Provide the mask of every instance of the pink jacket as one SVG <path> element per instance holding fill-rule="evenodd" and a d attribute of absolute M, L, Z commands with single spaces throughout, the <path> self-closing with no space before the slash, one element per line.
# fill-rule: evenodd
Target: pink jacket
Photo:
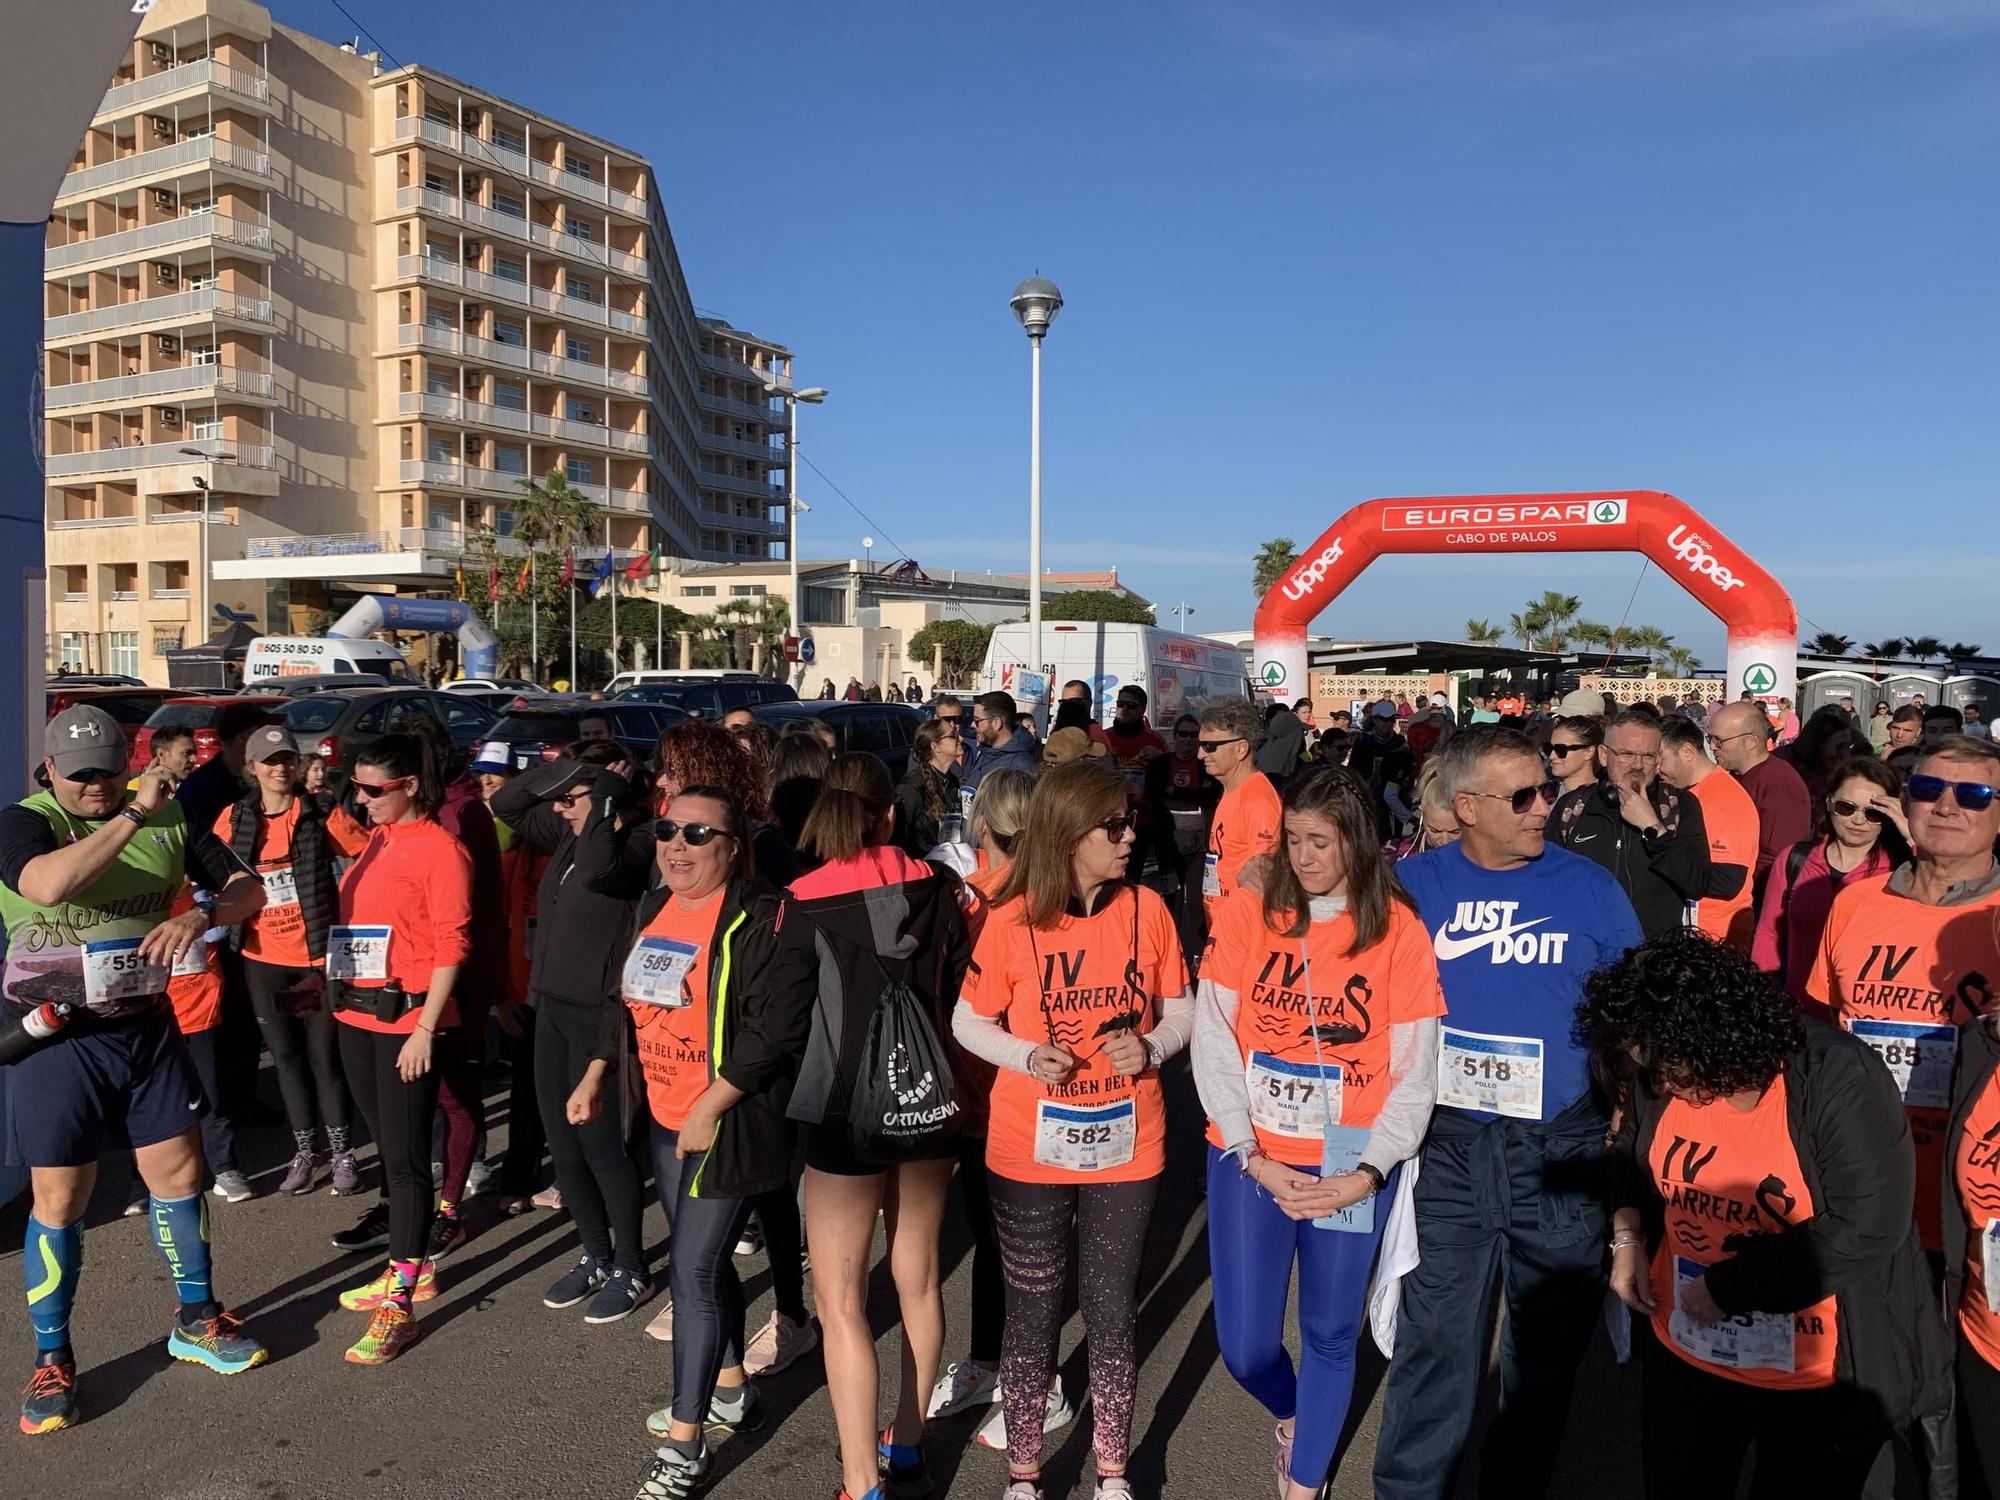
<path fill-rule="evenodd" d="M 1786 991 L 1806 1010 L 1817 1015 L 1823 1008 L 1809 999 L 1807 985 L 1833 899 L 1847 882 L 1886 873 L 1890 867 L 1889 855 L 1878 844 L 1863 863 L 1844 875 L 1835 873 L 1828 863 L 1822 838 L 1800 867 L 1795 881 L 1786 881 L 1789 851 L 1779 857 L 1770 873 L 1750 955 L 1760 969 L 1781 976 Z"/>

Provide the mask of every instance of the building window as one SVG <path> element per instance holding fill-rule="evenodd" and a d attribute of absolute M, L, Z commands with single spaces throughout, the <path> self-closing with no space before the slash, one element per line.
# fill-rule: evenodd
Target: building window
<path fill-rule="evenodd" d="M 214 366 L 219 364 L 219 347 L 214 344 L 204 344 L 202 345 L 189 345 L 187 350 L 191 364 L 195 366 Z"/>
<path fill-rule="evenodd" d="M 711 598 L 716 596 L 717 590 L 714 585 L 703 585 L 701 586 L 684 586 L 680 592 L 683 598 Z"/>
<path fill-rule="evenodd" d="M 593 166 L 590 162 L 571 157 L 565 157 L 564 170 L 569 174 L 588 180 L 595 180 Z"/>
<path fill-rule="evenodd" d="M 516 195 L 496 191 L 493 197 L 493 208 L 495 212 L 518 218 L 526 218 L 526 211 L 524 201 Z"/>
<path fill-rule="evenodd" d="M 214 215 L 217 211 L 217 205 L 213 198 L 189 198 L 181 200 L 184 214 L 188 216 L 205 215 Z"/>
<path fill-rule="evenodd" d="M 458 394 L 454 374 L 449 371 L 442 371 L 433 367 L 427 370 L 425 392 L 429 395 L 450 398 Z"/>
<path fill-rule="evenodd" d="M 449 464 L 455 463 L 457 459 L 456 442 L 448 437 L 432 436 L 427 439 L 426 456 L 427 462 Z"/>
<path fill-rule="evenodd" d="M 590 460 L 579 458 L 568 458 L 565 467 L 566 478 L 573 484 L 591 484 L 595 482 L 594 468 Z"/>
<path fill-rule="evenodd" d="M 763 597 L 767 591 L 765 585 L 731 585 L 730 590 L 731 597 Z"/>
<path fill-rule="evenodd" d="M 601 305 L 603 300 L 597 288 L 591 282 L 571 276 L 565 278 L 565 291 L 569 297 L 596 305 Z"/>
<path fill-rule="evenodd" d="M 80 632 L 61 632 L 57 639 L 57 661 L 59 666 L 68 668 L 74 672 L 82 672 L 86 666 L 85 658 L 84 635 Z"/>
<path fill-rule="evenodd" d="M 497 279 L 518 283 L 526 283 L 526 272 L 525 263 L 518 259 L 502 256 L 496 256 L 494 273 Z"/>
<path fill-rule="evenodd" d="M 429 191 L 441 194 L 449 194 L 453 192 L 454 185 L 452 181 L 440 172 L 427 171 L 424 180 L 424 188 Z"/>
<path fill-rule="evenodd" d="M 516 515 L 513 511 L 502 510 L 496 512 L 494 524 L 496 532 L 500 537 L 508 537 L 513 534 L 517 521 Z"/>
<path fill-rule="evenodd" d="M 573 361 L 592 364 L 597 363 L 594 346 L 589 341 L 567 336 L 565 343 L 566 357 Z"/>
<path fill-rule="evenodd" d="M 565 403 L 565 416 L 567 420 L 587 424 L 602 425 L 602 420 L 597 409 L 590 403 L 570 396 Z"/>
<path fill-rule="evenodd" d="M 431 328 L 455 331 L 457 327 L 455 310 L 436 302 L 430 302 L 426 308 L 425 324 Z"/>
<path fill-rule="evenodd" d="M 450 107 L 445 104 L 427 101 L 424 110 L 424 118 L 432 122 L 448 126 L 455 126 L 457 122 Z"/>
<path fill-rule="evenodd" d="M 65 602 L 89 602 L 87 565 L 61 565 L 56 570 Z"/>
<path fill-rule="evenodd" d="M 495 342 L 516 347 L 525 347 L 525 334 L 524 325 L 520 323 L 496 318 L 493 327 L 493 337 Z"/>
<path fill-rule="evenodd" d="M 184 631 L 178 628 L 155 627 L 153 631 L 153 655 L 162 655 L 167 651 L 181 649 L 183 645 Z"/>
<path fill-rule="evenodd" d="M 572 236 L 585 241 L 594 241 L 594 229 L 589 221 L 570 218 L 566 218 L 564 225 L 566 232 Z"/>
<path fill-rule="evenodd" d="M 224 439 L 224 426 L 223 419 L 216 417 L 196 419 L 190 427 L 192 438 L 197 441 L 218 441 Z"/>
<path fill-rule="evenodd" d="M 493 388 L 493 406 L 503 409 L 517 411 L 526 411 L 525 388 L 520 385 L 496 381 Z"/>
<path fill-rule="evenodd" d="M 212 271 L 202 273 L 195 273 L 186 277 L 185 282 L 188 290 L 194 292 L 213 290 L 218 286 L 218 275 Z"/>
<path fill-rule="evenodd" d="M 106 657 L 107 669 L 110 673 L 137 676 L 139 671 L 139 639 L 138 632 L 108 632 L 106 638 Z"/>
<path fill-rule="evenodd" d="M 493 468 L 498 472 L 513 475 L 525 475 L 527 471 L 526 451 L 522 448 L 496 445 L 493 451 Z"/>

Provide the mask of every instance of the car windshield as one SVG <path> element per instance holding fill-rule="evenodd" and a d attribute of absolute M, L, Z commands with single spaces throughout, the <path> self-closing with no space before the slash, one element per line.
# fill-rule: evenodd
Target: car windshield
<path fill-rule="evenodd" d="M 566 715 L 545 714 L 509 714 L 497 721 L 487 733 L 494 738 L 510 741 L 533 740 L 566 744 L 578 736 L 577 720 Z"/>
<path fill-rule="evenodd" d="M 288 729 L 296 733 L 315 733 L 331 729 L 349 705 L 349 699 L 315 695 L 293 699 L 280 710 L 280 716 Z"/>
<path fill-rule="evenodd" d="M 181 727 L 196 729 L 210 726 L 219 712 L 218 706 L 211 704 L 187 704 L 167 703 L 154 710 L 146 722 L 152 728 Z"/>

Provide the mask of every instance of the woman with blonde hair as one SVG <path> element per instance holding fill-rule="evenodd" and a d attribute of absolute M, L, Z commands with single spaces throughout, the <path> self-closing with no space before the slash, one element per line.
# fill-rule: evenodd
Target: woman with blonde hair
<path fill-rule="evenodd" d="M 1040 1467 L 1070 1246 L 1078 1241 L 1078 1295 L 1088 1340 L 1098 1500 L 1133 1493 L 1124 1476 L 1136 1384 L 1135 1325 L 1138 1272 L 1147 1228 L 1164 1167 L 1165 1105 L 1157 1069 L 1187 1044 L 1193 1009 L 1174 918 L 1158 894 L 1124 879 L 1134 841 L 1124 779 L 1115 769 L 1086 760 L 1046 769 L 1036 785 L 1011 866 L 982 929 L 953 1025 L 962 1046 L 999 1069 L 991 1090 L 986 1161 L 1007 1297 L 1000 1380 L 1010 1471 L 1006 1500 L 1041 1500 Z"/>

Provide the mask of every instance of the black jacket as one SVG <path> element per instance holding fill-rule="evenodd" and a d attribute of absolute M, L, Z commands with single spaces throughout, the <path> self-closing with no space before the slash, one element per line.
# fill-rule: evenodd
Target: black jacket
<path fill-rule="evenodd" d="M 922 859 L 941 842 L 940 829 L 943 817 L 958 813 L 960 800 L 959 779 L 954 771 L 939 772 L 913 759 L 910 770 L 897 789 L 899 809 L 896 842 L 914 857 Z M 935 791 L 941 811 L 930 810 L 927 787 Z"/>
<path fill-rule="evenodd" d="M 1930 1460 L 1930 1500 L 1948 1500 L 1957 1493 L 1950 1427 L 1952 1392 L 1949 1347 L 1914 1218 L 1915 1156 L 1901 1096 L 1885 1066 L 1866 1043 L 1828 1024 L 1807 1019 L 1805 1047 L 1785 1061 L 1789 1134 L 1816 1211 L 1811 1219 L 1782 1232 L 1725 1238 L 1730 1256 L 1707 1268 L 1706 1286 L 1724 1313 L 1792 1313 L 1837 1294 L 1836 1381 L 1874 1396 L 1890 1426 Z M 1667 1101 L 1635 1089 L 1613 1150 L 1613 1206 L 1641 1209 L 1650 1257 L 1664 1234 L 1664 1206 L 1649 1164 L 1652 1141 Z"/>
<path fill-rule="evenodd" d="M 531 956 L 530 991 L 538 998 L 595 1018 L 600 1038 L 592 1056 L 612 1061 L 618 1056 L 624 1013 L 619 987 L 637 905 L 651 884 L 655 861 L 651 819 L 642 818 L 621 827 L 615 813 L 627 785 L 617 772 L 562 759 L 524 773 L 499 790 L 491 805 L 493 814 L 507 822 L 515 834 L 551 854 L 539 885 L 535 941 Z M 591 782 L 591 813 L 579 837 L 550 803 L 572 786 Z"/>
<path fill-rule="evenodd" d="M 325 956 L 327 934 L 339 913 L 339 890 L 333 867 L 334 851 L 326 836 L 326 818 L 332 799 L 300 790 L 295 795 L 298 813 L 288 854 L 301 910 L 308 954 L 315 961 Z M 230 809 L 230 847 L 247 868 L 255 870 L 261 809 L 261 791 L 253 788 Z"/>
<path fill-rule="evenodd" d="M 1657 777 L 1647 791 L 1654 811 L 1664 827 L 1649 839 L 1623 820 L 1613 798 L 1624 793 L 1603 779 L 1560 798 L 1550 815 L 1548 831 L 1555 841 L 1596 863 L 1614 875 L 1631 900 L 1645 936 L 1650 939 L 1689 924 L 1689 904 L 1709 895 L 1710 873 L 1709 845 L 1699 802 L 1691 793 L 1683 792 Z"/>
<path fill-rule="evenodd" d="M 693 1197 L 747 1199 L 788 1185 L 795 1129 L 785 1117 L 812 1007 L 812 996 L 801 987 L 773 984 L 777 946 L 774 927 L 780 904 L 777 894 L 756 881 L 735 881 L 725 890 L 709 945 L 708 981 L 710 1010 L 708 1072 L 711 1082 L 720 1076 L 746 1096 L 720 1117 L 714 1141 L 695 1177 Z M 663 885 L 648 893 L 636 912 L 635 934 L 653 919 L 670 895 Z M 624 1066 L 629 1077 L 637 1074 L 637 1058 L 628 1047 Z"/>

